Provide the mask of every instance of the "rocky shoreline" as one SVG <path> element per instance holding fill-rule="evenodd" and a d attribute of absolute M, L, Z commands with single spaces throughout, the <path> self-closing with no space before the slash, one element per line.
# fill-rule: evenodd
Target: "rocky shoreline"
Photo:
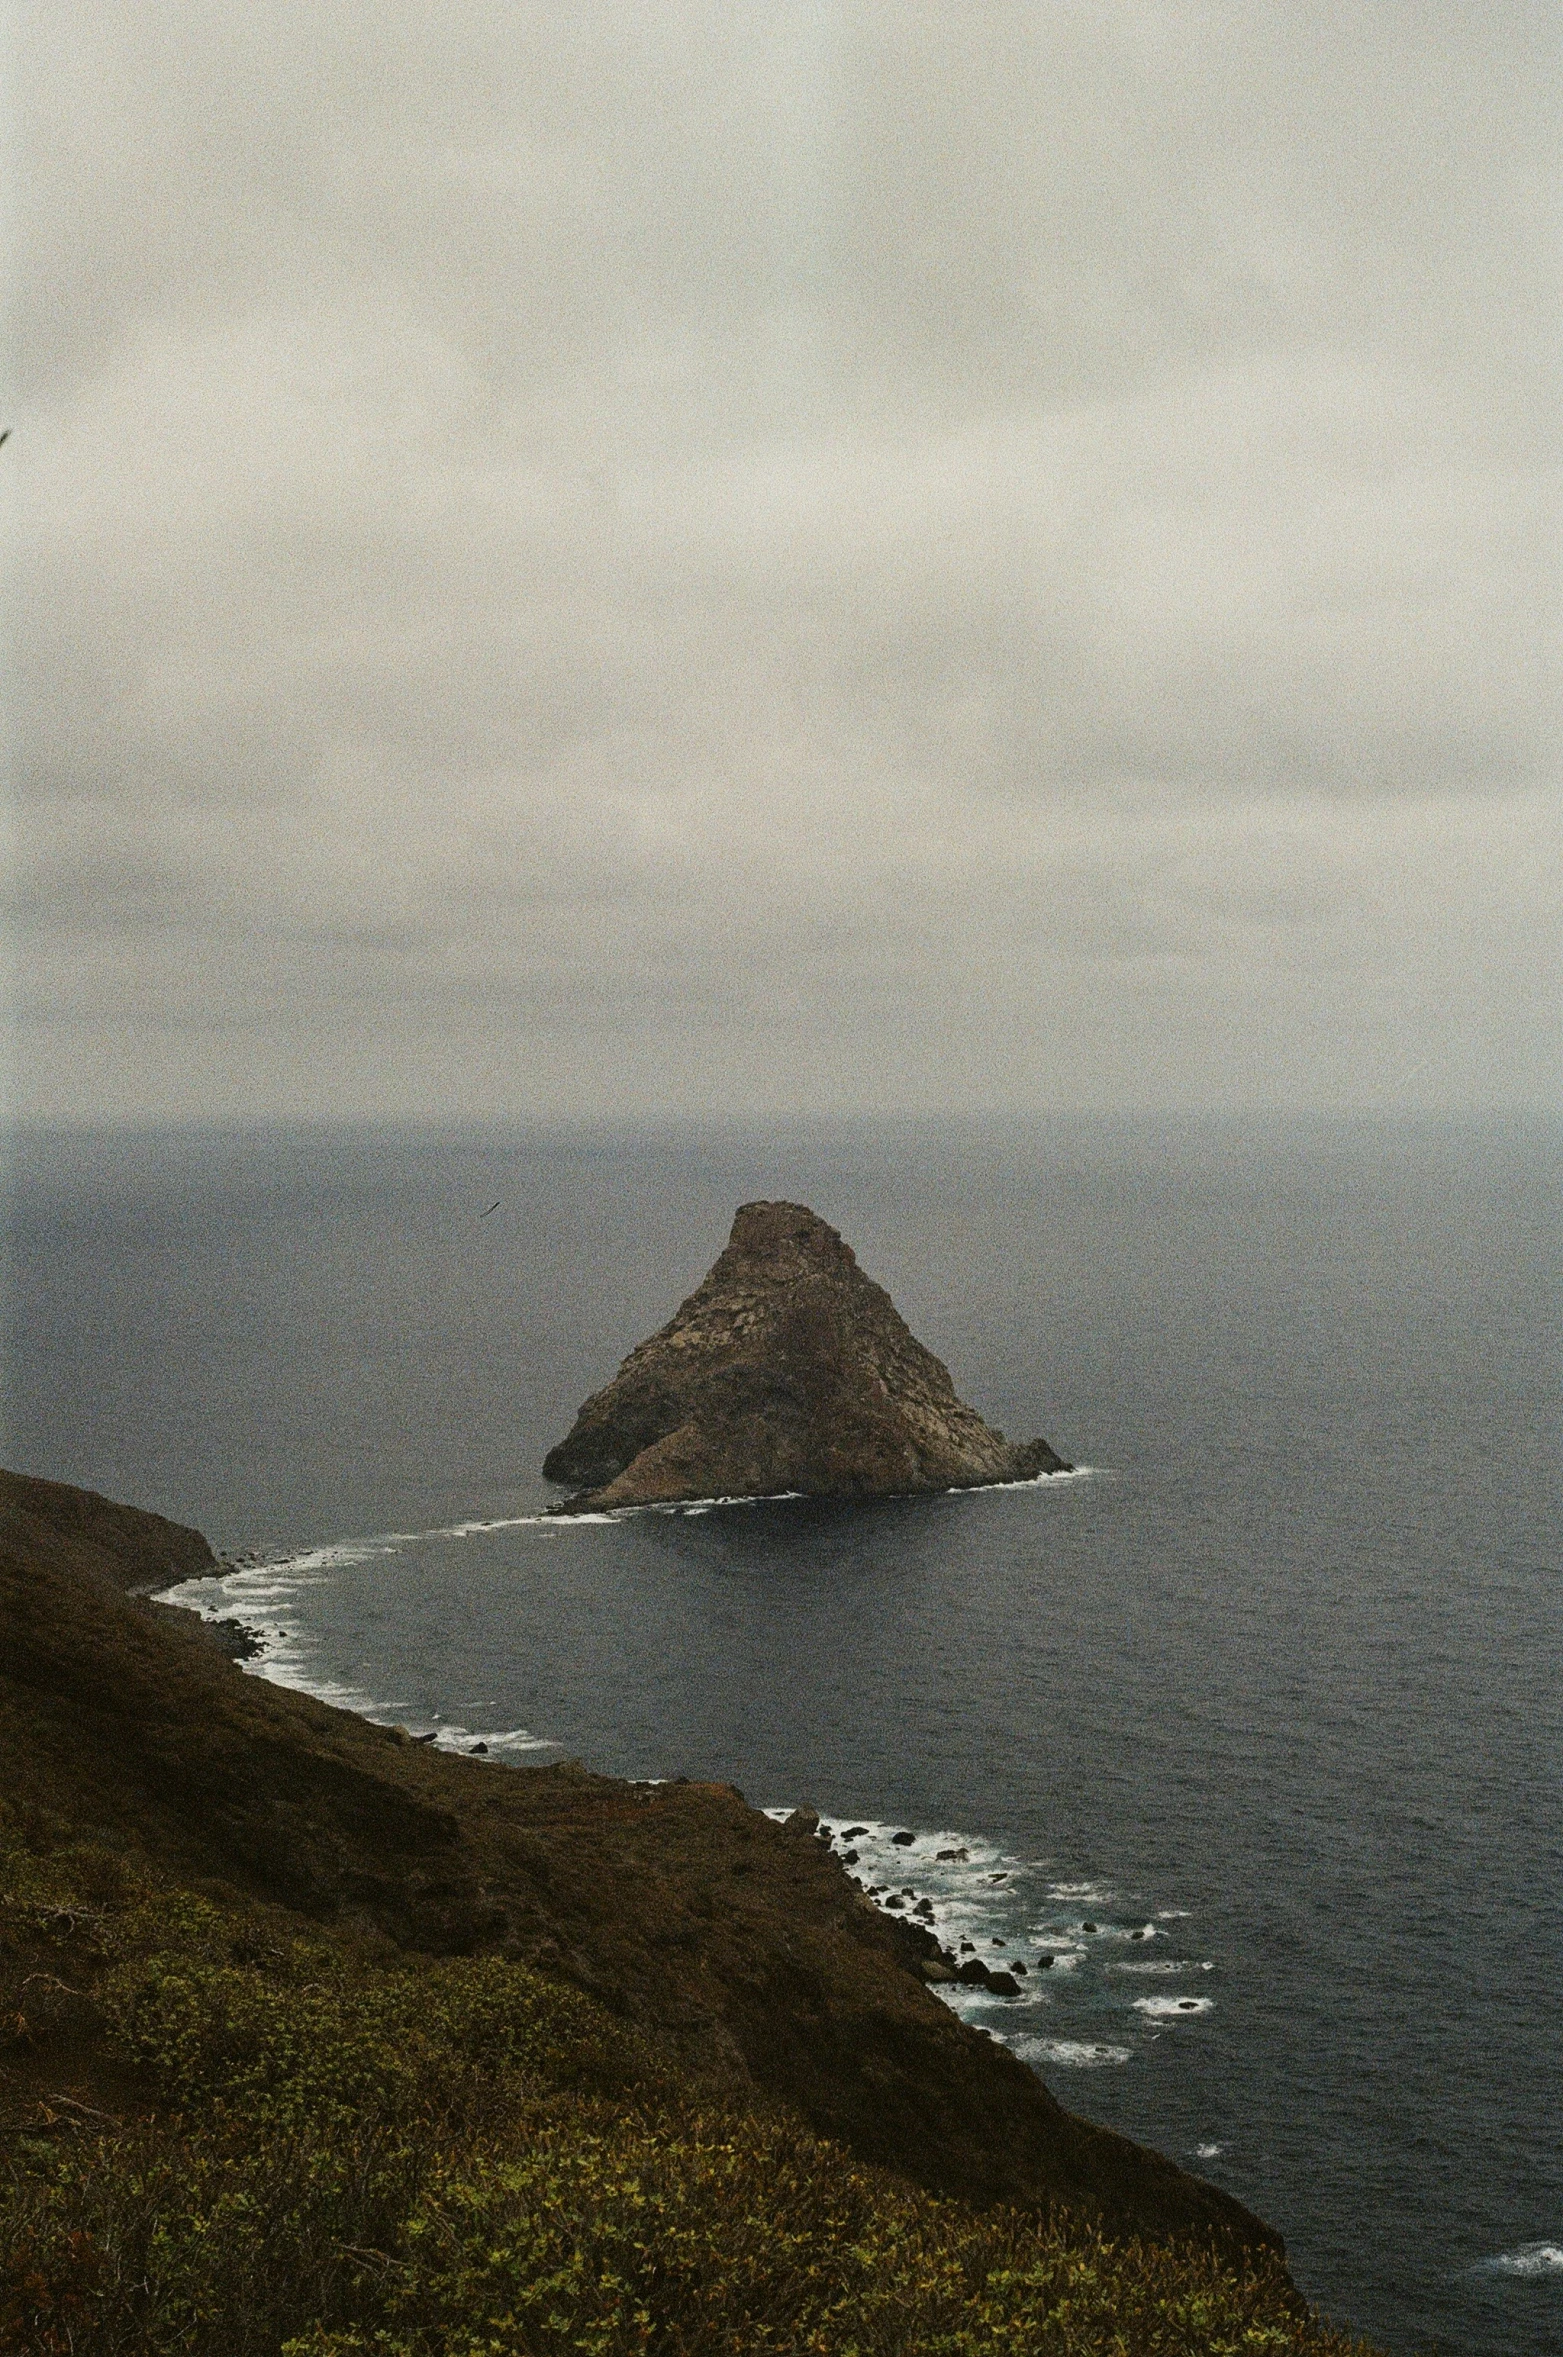
<path fill-rule="evenodd" d="M 876 1905 L 905 1964 L 929 1985 L 953 1984 L 982 1989 L 991 1994 L 1013 1996 L 1021 1993 L 1015 1973 L 1027 1976 L 1031 1967 L 1016 1957 L 996 1969 L 983 1962 L 971 1940 L 962 1940 L 957 1951 L 943 1946 L 927 1920 L 934 1912 L 932 1899 L 908 1884 L 897 1890 L 868 1883 L 850 1870 L 860 1861 L 851 1841 L 868 1833 L 866 1825 L 835 1829 L 809 1807 L 790 1812 L 786 1826 L 812 1835 L 830 1851 L 839 1842 L 837 1860 L 863 1898 Z M 908 1848 L 915 1838 L 908 1832 L 891 1838 Z M 1038 1969 L 1049 1969 L 1053 1959 L 1045 1953 L 1038 1958 Z M 962 1854 L 951 1850 L 939 1855 L 953 1859 Z"/>
<path fill-rule="evenodd" d="M 1013 1968 L 944 1948 L 919 1915 L 917 1893 L 855 1887 L 845 1832 L 803 1810 L 779 1826 L 727 1786 L 689 1782 L 637 1788 L 566 1762 L 503 1773 L 237 1671 L 190 1614 L 156 1610 L 133 1591 L 212 1574 L 217 1561 L 200 1535 L 59 1485 L 0 1476 L 0 1757 L 10 1804 L 183 1877 L 406 1955 L 510 1957 L 583 1992 L 654 2040 L 691 2087 L 709 2086 L 725 2100 L 787 2106 L 816 2133 L 934 2193 L 1038 2211 L 1061 2203 L 1124 2234 L 1201 2240 L 1233 2255 L 1280 2252 L 1279 2236 L 1229 2196 L 1132 2141 L 1069 2114 L 1013 2052 L 961 2021 L 936 1993 L 942 1976 L 1002 1995 Z M 92 2051 L 71 2064 L 91 2101 Z"/>

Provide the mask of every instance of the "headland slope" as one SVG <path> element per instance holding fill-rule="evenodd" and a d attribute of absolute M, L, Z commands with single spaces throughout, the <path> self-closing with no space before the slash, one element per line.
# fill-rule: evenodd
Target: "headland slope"
<path fill-rule="evenodd" d="M 921 1978 L 918 1941 L 867 1902 L 803 1813 L 781 1828 L 724 1784 L 629 1785 L 570 1764 L 519 1769 L 440 1755 L 404 1735 L 240 1672 L 192 1615 L 161 1615 L 131 1591 L 212 1566 L 200 1535 L 73 1490 L 8 1474 L 0 1477 L 0 1780 L 11 1806 L 318 1923 L 353 1923 L 413 1954 L 501 1953 L 569 1982 L 658 2040 L 686 2071 L 729 2091 L 786 2102 L 817 2131 L 935 2191 L 982 2203 L 1069 2204 L 1138 2234 L 1211 2236 L 1227 2247 L 1278 2249 L 1278 2237 L 1233 2200 L 1155 2153 L 1070 2115 L 1013 2054 L 955 2018 Z"/>
<path fill-rule="evenodd" d="M 62 1485 L 0 1474 L 0 2346 L 88 2357 L 359 2357 L 370 2347 L 420 2357 L 456 2347 L 618 2357 L 855 2350 L 895 2357 L 1000 2345 L 1046 2357 L 1100 2357 L 1125 2348 L 1190 2357 L 1261 2346 L 1278 2357 L 1373 2357 L 1313 2317 L 1288 2277 L 1278 2236 L 1235 2201 L 1132 2142 L 1070 2116 L 1014 2055 L 958 2020 L 925 1985 L 932 1936 L 877 1913 L 801 1808 L 779 1826 L 724 1784 L 629 1785 L 569 1765 L 523 1769 L 456 1757 L 246 1674 L 195 1617 L 149 1601 L 147 1591 L 215 1566 L 200 1534 Z"/>

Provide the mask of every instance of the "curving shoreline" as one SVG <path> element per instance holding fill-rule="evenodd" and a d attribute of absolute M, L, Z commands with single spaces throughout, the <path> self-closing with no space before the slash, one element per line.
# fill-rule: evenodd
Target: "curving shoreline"
<path fill-rule="evenodd" d="M 0 1480 L 0 1584 L 4 1590 L 0 1739 L 13 1789 L 97 1835 L 319 1922 L 360 1922 L 409 1955 L 496 1952 L 552 1972 L 658 2038 L 694 2078 L 794 2108 L 813 2130 L 937 2193 L 1035 2208 L 1061 2202 L 1124 2233 L 1210 2241 L 1233 2254 L 1281 2251 L 1280 2237 L 1239 2203 L 1156 2153 L 1070 2115 L 1017 2056 L 961 2022 L 908 1963 L 908 1936 L 855 1887 L 808 1818 L 779 1827 L 724 1785 L 629 1786 L 565 1762 L 504 1777 L 235 1668 L 185 1614 L 155 1611 L 134 1588 L 217 1569 L 204 1540 L 134 1510 L 13 1475 Z"/>

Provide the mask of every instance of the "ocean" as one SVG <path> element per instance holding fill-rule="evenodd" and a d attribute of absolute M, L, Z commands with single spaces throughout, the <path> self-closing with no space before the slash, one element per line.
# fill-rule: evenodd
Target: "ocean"
<path fill-rule="evenodd" d="M 523 1132 L 387 1129 L 27 1135 L 8 1145 L 6 1461 L 196 1523 L 233 1565 L 184 1599 L 259 1629 L 266 1673 L 519 1767 L 568 1755 L 616 1775 L 720 1777 L 766 1808 L 819 1807 L 864 1877 L 996 1963 L 1025 1963 L 1020 1996 L 953 2000 L 1030 2060 L 1065 2102 L 1202 2170 L 1281 2228 L 1308 2296 L 1389 2348 L 1535 2357 L 1563 2346 L 1563 1558 L 1560 1554 L 1559 1131 L 1543 1122 L 1059 1120 Z M 1017 1439 L 1042 1432 L 1080 1471 L 1027 1487 L 855 1506 L 795 1500 L 557 1523 L 538 1466 L 581 1402 L 704 1274 L 744 1199 L 801 1199 L 839 1228 L 975 1407 Z"/>

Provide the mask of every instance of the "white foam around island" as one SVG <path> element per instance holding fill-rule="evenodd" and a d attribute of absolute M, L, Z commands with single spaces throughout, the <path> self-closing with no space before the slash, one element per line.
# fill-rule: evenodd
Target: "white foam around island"
<path fill-rule="evenodd" d="M 979 1496 L 1023 1490 L 1042 1490 L 1055 1488 L 1079 1481 L 1087 1481 L 1103 1477 L 1109 1469 L 1083 1464 L 1077 1464 L 1016 1480 L 954 1486 L 940 1494 L 948 1497 Z"/>

